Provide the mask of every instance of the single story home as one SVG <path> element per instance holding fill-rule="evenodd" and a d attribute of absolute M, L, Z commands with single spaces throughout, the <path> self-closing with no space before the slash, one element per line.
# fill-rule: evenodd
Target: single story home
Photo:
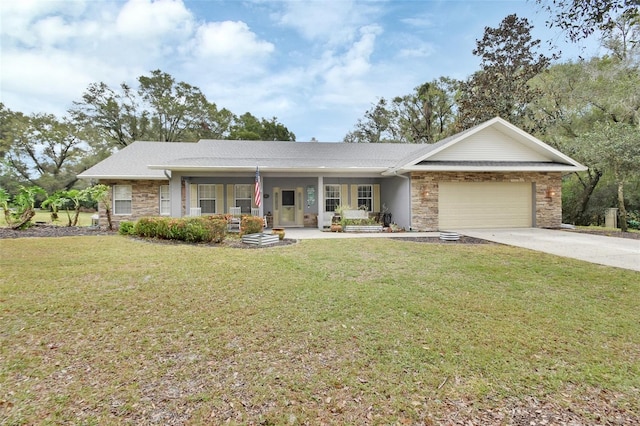
<path fill-rule="evenodd" d="M 112 213 L 115 222 L 159 215 L 175 217 L 228 213 L 231 207 L 240 207 L 242 211 L 267 217 L 271 227 L 328 227 L 337 205 L 362 209 L 372 213 L 390 213 L 392 222 L 407 229 L 420 231 L 499 227 L 559 227 L 562 221 L 561 180 L 563 174 L 586 170 L 586 167 L 506 121 L 497 117 L 434 144 L 371 144 L 225 140 L 204 140 L 194 143 L 137 141 L 80 174 L 80 178 L 112 187 Z M 261 190 L 261 205 L 256 205 L 254 195 L 256 176 Z M 100 224 L 106 224 L 105 211 L 100 211 Z"/>

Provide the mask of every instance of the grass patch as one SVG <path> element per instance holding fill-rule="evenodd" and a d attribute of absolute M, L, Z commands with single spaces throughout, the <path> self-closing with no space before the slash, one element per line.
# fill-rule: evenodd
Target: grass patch
<path fill-rule="evenodd" d="M 593 414 L 583 402 L 597 389 L 616 403 L 614 412 L 640 419 L 640 305 L 640 274 L 499 245 L 478 246 L 421 244 L 382 239 L 358 240 L 306 240 L 294 246 L 263 250 L 248 250 L 148 243 L 119 236 L 58 238 L 54 250 L 49 239 L 0 240 L 0 361 L 0 423 L 188 423 L 275 424 L 347 424 L 440 423 L 450 414 L 452 403 L 464 404 L 476 411 L 504 409 L 505 401 L 522 401 L 531 398 L 566 406 L 586 420 Z"/>
<path fill-rule="evenodd" d="M 52 221 L 50 212 L 49 211 L 37 209 L 35 215 L 32 220 L 32 223 L 40 222 L 45 223 L 50 225 L 67 226 L 68 220 L 66 211 L 62 211 L 58 212 L 58 218 L 56 221 Z M 80 212 L 77 226 L 91 226 L 91 217 L 94 213 Z M 0 208 L 0 227 L 6 227 L 7 225 L 4 216 L 4 210 Z M 74 216 L 74 212 L 70 212 L 72 220 Z"/>

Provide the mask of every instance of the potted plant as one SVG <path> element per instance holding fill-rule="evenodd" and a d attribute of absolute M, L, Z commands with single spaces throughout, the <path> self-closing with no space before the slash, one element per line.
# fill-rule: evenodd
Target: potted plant
<path fill-rule="evenodd" d="M 279 240 L 283 240 L 285 236 L 285 229 L 283 228 L 272 228 L 272 234 L 277 235 L 278 235 L 279 239 Z"/>

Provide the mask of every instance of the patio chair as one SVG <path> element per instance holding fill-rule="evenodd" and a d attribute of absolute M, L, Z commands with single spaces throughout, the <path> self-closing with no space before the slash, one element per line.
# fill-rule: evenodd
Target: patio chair
<path fill-rule="evenodd" d="M 229 207 L 229 213 L 230 217 L 228 223 L 228 231 L 233 232 L 240 232 L 241 218 L 241 207 Z"/>

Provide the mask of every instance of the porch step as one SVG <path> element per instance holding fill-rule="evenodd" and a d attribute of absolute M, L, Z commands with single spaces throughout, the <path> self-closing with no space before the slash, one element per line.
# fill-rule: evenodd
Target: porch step
<path fill-rule="evenodd" d="M 261 246 L 265 245 L 274 244 L 279 242 L 279 236 L 276 234 L 255 233 L 257 234 L 250 234 L 242 236 L 242 242 L 246 244 Z"/>

